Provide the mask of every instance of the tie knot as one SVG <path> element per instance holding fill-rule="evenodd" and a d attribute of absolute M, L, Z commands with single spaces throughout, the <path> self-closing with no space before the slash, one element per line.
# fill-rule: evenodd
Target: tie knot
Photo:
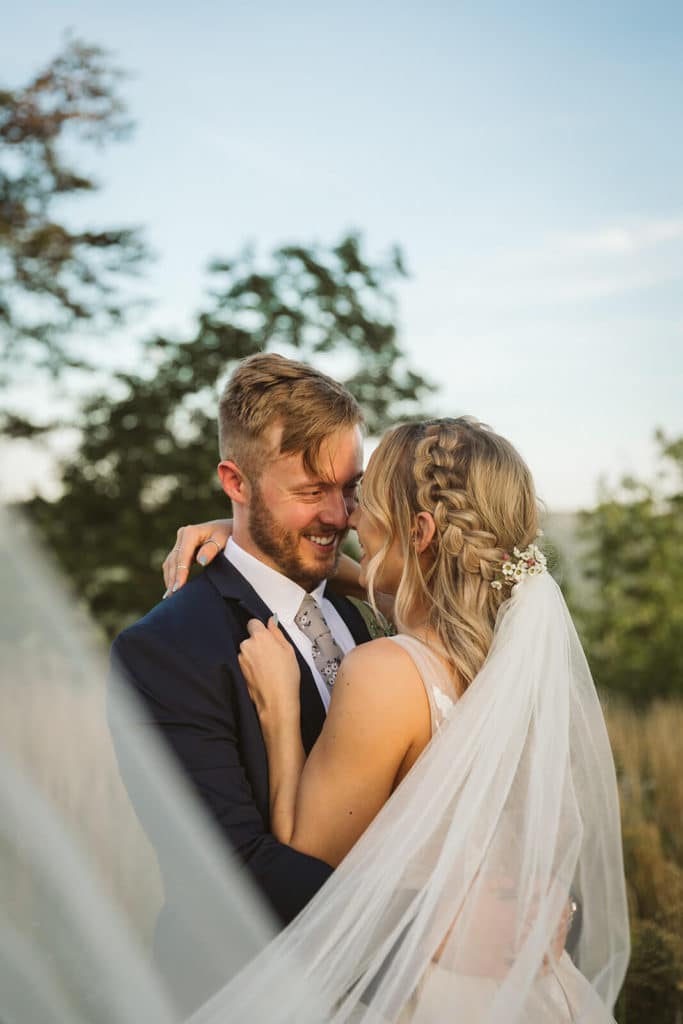
<path fill-rule="evenodd" d="M 313 638 L 321 632 L 329 630 L 321 608 L 317 602 L 310 594 L 306 594 L 303 599 L 295 616 L 294 621 L 301 631 L 310 638 Z"/>

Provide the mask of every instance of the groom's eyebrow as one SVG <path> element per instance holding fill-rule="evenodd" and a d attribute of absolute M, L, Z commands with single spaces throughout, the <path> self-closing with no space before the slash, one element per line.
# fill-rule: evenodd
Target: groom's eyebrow
<path fill-rule="evenodd" d="M 321 480 L 321 484 L 331 486 L 340 485 L 343 489 L 345 488 L 357 485 L 360 481 L 363 475 L 362 471 L 355 474 L 347 480 L 343 482 L 332 479 L 325 479 Z"/>
<path fill-rule="evenodd" d="M 303 491 L 323 487 L 340 486 L 344 489 L 348 487 L 356 486 L 362 480 L 363 471 L 355 474 L 345 482 L 340 482 L 333 478 L 325 477 L 321 476 L 304 482 L 293 484 L 293 490 L 298 491 Z"/>

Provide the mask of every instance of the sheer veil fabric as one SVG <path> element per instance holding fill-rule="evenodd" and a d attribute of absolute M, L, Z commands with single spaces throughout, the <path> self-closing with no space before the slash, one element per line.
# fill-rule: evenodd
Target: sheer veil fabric
<path fill-rule="evenodd" d="M 184 891 L 187 946 L 177 954 L 194 965 L 208 999 L 192 1017 L 193 1024 L 249 1020 L 268 1022 L 486 1022 L 609 1021 L 628 961 L 628 929 L 615 772 L 603 719 L 586 661 L 559 589 L 550 576 L 526 580 L 501 610 L 491 651 L 481 672 L 449 713 L 409 775 L 312 903 L 277 937 L 267 910 L 219 842 L 186 785 L 129 702 L 114 693 L 108 716 L 124 735 L 165 831 L 164 843 L 176 851 L 174 889 Z M 13 1022 L 178 1021 L 169 978 L 159 975 L 146 950 L 161 891 L 156 861 L 121 787 L 105 721 L 104 668 L 52 571 L 18 523 L 3 514 L 0 523 L 2 555 L 2 683 L 0 816 L 0 1018 Z M 582 903 L 583 925 L 574 960 L 546 958 L 571 888 Z M 418 665 L 428 686 L 438 672 L 426 652 Z"/>
<path fill-rule="evenodd" d="M 294 962 L 315 987 L 325 1020 L 381 1022 L 471 1021 L 491 1024 L 563 1021 L 609 1021 L 628 961 L 629 939 L 616 778 L 604 720 L 587 663 L 559 587 L 549 574 L 524 580 L 501 609 L 491 650 L 482 670 L 452 710 L 406 778 L 315 899 L 253 963 L 191 1019 L 194 1024 L 215 1024 L 253 1013 L 256 1019 L 281 1022 L 298 1020 L 295 1005 L 274 1005 L 268 992 L 281 986 L 282 965 Z M 583 925 L 573 964 L 565 952 L 558 961 L 548 954 L 571 889 L 582 903 Z M 431 672 L 425 657 L 421 672 Z"/>
<path fill-rule="evenodd" d="M 276 931 L 271 915 L 240 869 L 232 862 L 186 782 L 146 724 L 137 703 L 113 681 L 107 696 L 108 665 L 102 642 L 25 523 L 0 507 L 0 798 L 0 1020 L 5 1024 L 171 1024 L 182 1019 L 174 994 L 174 973 L 181 964 L 197 991 L 209 996 L 266 945 Z M 129 766 L 145 783 L 145 797 L 154 808 L 169 870 L 177 883 L 179 934 L 185 936 L 164 974 L 153 964 L 150 949 L 155 920 L 162 903 L 162 882 L 155 854 L 137 819 L 120 777 L 110 733 L 114 728 L 125 741 Z M 296 980 L 291 971 L 287 990 Z"/>

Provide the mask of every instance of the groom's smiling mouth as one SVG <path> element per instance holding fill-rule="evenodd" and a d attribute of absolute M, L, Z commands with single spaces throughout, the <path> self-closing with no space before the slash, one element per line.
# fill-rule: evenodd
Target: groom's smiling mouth
<path fill-rule="evenodd" d="M 341 536 L 335 531 L 334 533 L 324 534 L 312 534 L 304 535 L 306 540 L 308 540 L 316 550 L 327 553 L 334 549 Z"/>

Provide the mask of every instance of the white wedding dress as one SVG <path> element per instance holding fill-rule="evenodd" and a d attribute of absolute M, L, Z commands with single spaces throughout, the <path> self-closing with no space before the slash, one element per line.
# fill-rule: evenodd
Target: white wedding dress
<path fill-rule="evenodd" d="M 458 997 L 457 1007 L 453 1002 L 454 979 L 451 972 L 435 961 L 425 972 L 414 993 L 398 1019 L 397 1024 L 413 1024 L 417 1021 L 478 1021 L 498 988 L 497 981 L 479 976 L 460 976 L 457 981 Z M 572 1007 L 572 991 L 576 970 L 568 954 L 564 952 L 558 962 L 548 959 L 544 968 L 540 970 L 534 984 L 535 991 L 529 1001 L 525 1017 L 526 1024 L 551 1022 L 571 1022 L 574 1018 Z M 455 705 L 457 697 L 450 674 L 443 662 L 427 645 L 415 637 L 399 635 L 390 638 L 409 653 L 418 670 L 429 701 L 431 716 L 432 736 L 436 733 Z M 480 852 L 472 849 L 469 856 L 476 861 Z M 415 879 L 416 884 L 424 884 L 426 879 Z"/>

